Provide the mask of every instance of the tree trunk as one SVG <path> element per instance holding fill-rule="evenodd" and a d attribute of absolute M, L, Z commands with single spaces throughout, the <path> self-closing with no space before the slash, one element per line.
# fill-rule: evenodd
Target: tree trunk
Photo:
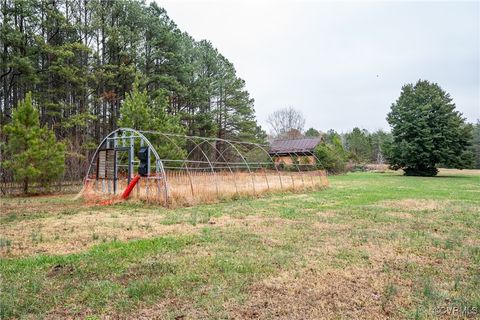
<path fill-rule="evenodd" d="M 23 184 L 23 192 L 24 194 L 28 194 L 28 188 L 29 184 L 28 177 L 26 177 L 25 179 L 24 177 Z"/>

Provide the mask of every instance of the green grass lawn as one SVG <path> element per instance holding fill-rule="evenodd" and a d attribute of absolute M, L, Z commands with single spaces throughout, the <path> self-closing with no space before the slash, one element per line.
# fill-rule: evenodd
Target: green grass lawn
<path fill-rule="evenodd" d="M 353 173 L 329 178 L 331 186 L 327 190 L 294 194 L 276 194 L 257 199 L 242 199 L 235 201 L 187 208 L 171 209 L 128 202 L 107 207 L 86 207 L 66 196 L 4 199 L 0 222 L 1 318 L 154 318 L 282 318 L 286 319 L 349 318 L 429 318 L 446 316 L 455 308 L 469 316 L 480 317 L 480 176 L 453 172 L 432 178 L 406 177 L 393 173 Z"/>

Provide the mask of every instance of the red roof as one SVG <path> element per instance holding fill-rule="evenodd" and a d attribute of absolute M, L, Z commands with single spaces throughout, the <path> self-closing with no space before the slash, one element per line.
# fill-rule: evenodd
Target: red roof
<path fill-rule="evenodd" d="M 316 138 L 306 138 L 290 140 L 278 140 L 274 141 L 270 147 L 269 154 L 279 154 L 302 153 L 312 153 L 316 146 L 320 143 L 321 139 L 320 136 Z"/>

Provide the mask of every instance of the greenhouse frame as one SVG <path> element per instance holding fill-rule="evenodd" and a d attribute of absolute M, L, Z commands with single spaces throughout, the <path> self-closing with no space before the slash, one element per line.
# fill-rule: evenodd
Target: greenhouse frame
<path fill-rule="evenodd" d="M 155 131 L 145 131 L 128 128 L 120 128 L 111 132 L 100 142 L 91 159 L 84 182 L 84 196 L 90 199 L 116 197 L 129 190 L 127 196 L 167 206 L 174 205 L 188 205 L 244 196 L 257 196 L 264 193 L 302 190 L 323 188 L 328 185 L 327 172 L 318 169 L 318 157 L 315 163 L 303 159 L 301 153 L 296 157 L 294 162 L 288 165 L 275 163 L 273 154 L 269 153 L 269 146 L 251 142 L 235 141 L 217 138 L 193 136 Z"/>

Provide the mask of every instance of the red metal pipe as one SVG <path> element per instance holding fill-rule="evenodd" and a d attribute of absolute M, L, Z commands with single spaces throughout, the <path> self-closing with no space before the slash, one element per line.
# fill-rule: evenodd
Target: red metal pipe
<path fill-rule="evenodd" d="M 128 185 L 124 191 L 121 196 L 122 199 L 127 199 L 129 195 L 139 180 L 140 179 L 140 175 L 136 175 L 131 181 L 129 185 Z"/>

